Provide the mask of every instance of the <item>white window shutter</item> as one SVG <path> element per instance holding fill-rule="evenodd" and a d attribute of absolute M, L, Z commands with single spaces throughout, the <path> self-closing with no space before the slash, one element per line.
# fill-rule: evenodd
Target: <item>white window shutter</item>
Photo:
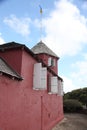
<path fill-rule="evenodd" d="M 46 67 L 42 67 L 42 64 L 40 63 L 36 63 L 35 65 L 34 63 L 34 68 L 33 81 L 33 89 L 38 90 L 42 90 L 47 89 L 47 68 Z"/>
<path fill-rule="evenodd" d="M 55 58 L 54 60 L 51 56 L 49 59 L 48 57 L 48 66 L 55 66 Z"/>
<path fill-rule="evenodd" d="M 61 96 L 63 96 L 63 82 L 61 80 Z"/>
<path fill-rule="evenodd" d="M 60 80 L 58 80 L 58 94 L 62 96 L 63 94 L 63 82 Z"/>
<path fill-rule="evenodd" d="M 47 68 L 45 67 L 42 68 L 41 79 L 41 89 L 47 89 Z"/>
<path fill-rule="evenodd" d="M 58 80 L 58 94 L 61 95 L 61 80 Z"/>
<path fill-rule="evenodd" d="M 52 57 L 48 58 L 48 66 L 51 66 L 51 58 Z"/>
<path fill-rule="evenodd" d="M 34 63 L 34 68 L 33 81 L 33 89 L 39 89 L 41 86 L 41 73 L 42 69 L 41 66 L 42 68 L 41 63 L 36 63 L 35 65 Z"/>
<path fill-rule="evenodd" d="M 51 93 L 58 94 L 58 80 L 56 76 L 52 76 L 54 77 L 51 77 Z"/>

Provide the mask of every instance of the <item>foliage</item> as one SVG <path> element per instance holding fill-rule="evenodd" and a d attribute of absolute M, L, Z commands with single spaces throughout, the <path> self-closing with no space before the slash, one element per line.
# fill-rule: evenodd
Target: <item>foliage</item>
<path fill-rule="evenodd" d="M 66 99 L 68 100 L 64 100 L 64 112 L 80 112 L 78 111 L 82 110 L 82 105 L 78 100 L 70 99 Z"/>
<path fill-rule="evenodd" d="M 80 101 L 82 104 L 87 106 L 87 86 L 86 88 L 74 90 L 71 92 L 67 92 L 69 93 L 64 94 L 64 100 L 69 99 L 74 99 Z"/>

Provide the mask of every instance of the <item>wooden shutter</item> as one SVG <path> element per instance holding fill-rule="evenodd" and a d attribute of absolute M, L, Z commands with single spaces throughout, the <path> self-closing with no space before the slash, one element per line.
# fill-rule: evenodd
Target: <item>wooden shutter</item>
<path fill-rule="evenodd" d="M 63 82 L 60 80 L 58 80 L 58 94 L 62 96 L 63 94 Z"/>
<path fill-rule="evenodd" d="M 34 68 L 33 81 L 33 89 L 39 89 L 41 86 L 41 70 L 42 72 L 41 67 L 41 63 L 36 63 L 35 65 L 34 63 Z"/>
<path fill-rule="evenodd" d="M 41 73 L 41 89 L 47 89 L 47 68 L 45 67 L 43 67 Z"/>
<path fill-rule="evenodd" d="M 63 82 L 61 80 L 61 96 L 63 96 Z"/>
<path fill-rule="evenodd" d="M 48 66 L 51 66 L 51 58 L 52 57 L 48 58 Z"/>
<path fill-rule="evenodd" d="M 33 81 L 33 89 L 40 90 L 47 89 L 47 68 L 46 67 L 42 67 L 42 64 L 40 63 L 36 63 L 35 65 L 34 63 L 34 68 Z"/>
<path fill-rule="evenodd" d="M 48 57 L 48 66 L 55 66 L 55 59 L 54 59 L 50 57 L 49 59 Z"/>
<path fill-rule="evenodd" d="M 58 94 L 58 80 L 56 76 L 52 76 L 54 77 L 51 77 L 51 93 Z"/>

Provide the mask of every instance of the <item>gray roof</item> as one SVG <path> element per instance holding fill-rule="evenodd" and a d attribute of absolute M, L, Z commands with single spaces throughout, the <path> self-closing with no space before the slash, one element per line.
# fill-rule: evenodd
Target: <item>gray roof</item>
<path fill-rule="evenodd" d="M 58 58 L 58 56 L 49 48 L 41 41 L 35 45 L 31 50 L 32 50 L 34 54 L 39 54 L 44 53 Z"/>
<path fill-rule="evenodd" d="M 20 44 L 13 41 L 14 42 L 11 42 L 3 44 L 0 45 L 0 51 L 3 51 L 9 49 L 19 48 L 25 45 L 21 44 Z"/>
<path fill-rule="evenodd" d="M 0 56 L 0 72 L 5 74 L 16 78 L 20 80 L 22 80 L 22 77 L 17 73 L 7 64 L 5 60 L 3 60 Z"/>
<path fill-rule="evenodd" d="M 63 82 L 63 79 L 57 75 L 54 71 L 49 68 L 51 67 L 49 67 L 40 59 L 34 54 L 38 54 L 43 53 L 54 56 L 58 58 L 60 58 L 51 50 L 41 41 L 35 46 L 31 49 L 30 49 L 23 44 L 17 43 L 13 41 L 14 42 L 5 43 L 7 44 L 0 45 L 0 51 L 3 52 L 3 51 L 11 49 L 24 48 L 26 52 L 27 51 L 30 55 L 32 55 L 34 59 L 36 59 L 39 63 L 41 61 L 42 62 L 44 66 L 46 66 L 51 73 L 53 73 L 53 75 L 58 76 L 58 78 L 62 80 Z M 15 77 L 19 79 L 20 80 L 22 80 L 22 77 L 9 66 L 6 62 L 6 61 L 1 58 L 0 59 L 0 72 L 1 72 L 9 76 Z"/>

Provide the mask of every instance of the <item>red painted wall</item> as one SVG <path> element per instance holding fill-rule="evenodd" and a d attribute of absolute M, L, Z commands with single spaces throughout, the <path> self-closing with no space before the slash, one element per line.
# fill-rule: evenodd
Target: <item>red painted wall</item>
<path fill-rule="evenodd" d="M 44 63 L 46 63 L 48 66 L 48 60 L 51 56 L 54 60 L 55 58 L 55 66 L 50 67 L 57 75 L 58 73 L 58 59 L 55 57 L 45 54 L 38 54 L 37 56 L 42 59 L 43 59 Z"/>
<path fill-rule="evenodd" d="M 21 62 L 20 64 L 18 60 L 18 68 L 15 68 L 19 70 L 19 65 L 21 65 L 21 74 L 24 79 L 21 81 L 13 80 L 3 75 L 0 76 L 0 129 L 3 130 L 36 130 L 34 129 L 41 130 L 49 130 L 58 122 L 63 118 L 63 112 L 62 97 L 54 94 L 50 95 L 48 94 L 47 90 L 41 90 L 43 91 L 37 90 L 39 91 L 33 90 L 33 67 L 35 62 L 36 64 L 36 60 L 31 57 L 27 52 L 23 51 L 22 50 L 22 54 L 19 50 L 19 57 L 22 57 L 22 60 L 19 61 Z M 8 62 L 9 61 L 11 62 L 15 60 L 10 61 L 11 59 L 8 58 Z M 8 55 L 7 57 L 9 57 Z M 11 55 L 11 52 L 10 53 Z M 23 55 L 20 55 L 21 54 Z M 4 57 L 5 59 L 5 56 Z"/>
<path fill-rule="evenodd" d="M 22 49 L 14 49 L 10 50 L 5 50 L 4 52 L 0 51 L 0 57 L 4 58 L 6 60 L 4 61 L 8 61 L 6 62 L 11 65 L 12 68 L 16 70 L 20 75 L 21 73 L 21 69 L 22 55 Z"/>

